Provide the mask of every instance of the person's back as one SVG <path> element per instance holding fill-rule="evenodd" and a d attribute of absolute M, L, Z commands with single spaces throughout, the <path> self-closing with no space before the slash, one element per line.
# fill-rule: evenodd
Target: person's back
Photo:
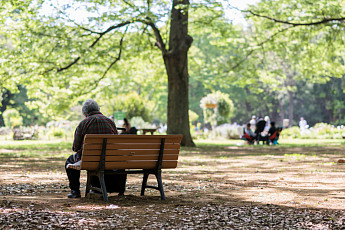
<path fill-rule="evenodd" d="M 74 140 L 72 150 L 73 148 L 73 151 L 78 153 L 79 159 L 81 159 L 82 148 L 85 134 L 116 134 L 118 133 L 114 121 L 109 118 L 105 116 L 99 111 L 92 111 L 87 115 L 85 119 L 81 121 L 75 131 Z"/>
<path fill-rule="evenodd" d="M 266 121 L 262 119 L 260 119 L 256 124 L 256 133 L 260 133 L 263 132 L 266 124 Z"/>

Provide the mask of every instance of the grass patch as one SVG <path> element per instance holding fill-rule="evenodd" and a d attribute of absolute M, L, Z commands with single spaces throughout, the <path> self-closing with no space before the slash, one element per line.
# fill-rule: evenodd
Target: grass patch
<path fill-rule="evenodd" d="M 65 150 L 71 150 L 72 146 L 72 142 L 68 141 L 48 141 L 32 140 L 28 140 L 16 141 L 10 140 L 12 141 L 0 141 L 0 149 L 22 150 L 48 150 L 52 151 Z"/>
<path fill-rule="evenodd" d="M 345 146 L 345 141 L 342 139 L 279 139 L 279 145 L 277 146 L 286 147 L 320 147 L 341 146 Z M 238 139 L 234 140 L 207 140 L 199 139 L 194 141 L 197 146 L 198 147 L 202 148 L 223 147 L 233 146 L 242 147 L 246 147 L 250 146 L 246 144 L 243 140 Z M 249 145 L 252 147 L 256 148 L 267 147 L 267 145 Z"/>

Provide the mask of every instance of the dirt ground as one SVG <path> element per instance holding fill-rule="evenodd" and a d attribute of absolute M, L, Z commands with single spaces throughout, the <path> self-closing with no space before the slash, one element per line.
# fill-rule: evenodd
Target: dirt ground
<path fill-rule="evenodd" d="M 159 191 L 147 189 L 145 196 L 140 196 L 141 181 L 142 177 L 138 175 L 128 175 L 125 197 L 110 193 L 110 202 L 105 204 L 100 197 L 75 199 L 66 198 L 69 191 L 67 178 L 64 171 L 64 159 L 59 152 L 52 151 L 48 157 L 29 157 L 20 150 L 0 148 L 0 229 L 345 229 L 345 164 L 337 164 L 337 160 L 344 157 L 344 147 L 339 145 L 323 147 L 246 146 L 233 146 L 190 148 L 182 148 L 177 169 L 163 170 L 163 183 L 167 199 L 163 202 L 159 198 Z M 86 174 L 82 171 L 82 193 L 85 187 Z M 153 176 L 149 178 L 149 184 L 156 184 Z"/>

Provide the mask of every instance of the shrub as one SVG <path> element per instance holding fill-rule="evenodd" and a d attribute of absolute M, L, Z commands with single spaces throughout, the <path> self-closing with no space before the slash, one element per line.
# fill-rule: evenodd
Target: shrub
<path fill-rule="evenodd" d="M 156 128 L 155 125 L 152 124 L 144 121 L 142 117 L 134 117 L 130 119 L 130 123 L 132 127 L 136 127 L 137 129 L 144 128 L 148 129 L 152 128 Z"/>
<path fill-rule="evenodd" d="M 295 126 L 287 129 L 284 129 L 281 134 L 283 138 L 292 138 L 313 139 L 342 139 L 345 134 L 345 127 L 343 126 L 338 126 L 336 127 L 332 125 L 324 123 L 319 123 L 317 124 L 316 124 L 312 127 L 308 129 L 301 131 L 300 128 Z"/>
<path fill-rule="evenodd" d="M 209 137 L 213 139 L 221 137 L 227 139 L 239 139 L 240 137 L 243 133 L 243 126 L 234 124 L 224 124 L 217 127 L 213 130 L 212 131 Z"/>
<path fill-rule="evenodd" d="M 21 126 L 23 123 L 23 118 L 21 117 L 19 112 L 15 109 L 7 109 L 3 114 L 4 119 L 6 127 L 12 128 Z"/>
<path fill-rule="evenodd" d="M 51 136 L 59 138 L 63 137 L 65 132 L 63 129 L 59 128 L 52 128 L 48 133 L 49 136 Z"/>

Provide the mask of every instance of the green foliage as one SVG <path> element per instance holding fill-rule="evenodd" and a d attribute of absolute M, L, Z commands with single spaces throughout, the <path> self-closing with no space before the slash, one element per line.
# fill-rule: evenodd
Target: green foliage
<path fill-rule="evenodd" d="M 300 132 L 300 128 L 296 126 L 293 126 L 293 127 L 285 129 L 282 130 L 281 135 L 284 138 L 299 138 L 301 136 Z"/>
<path fill-rule="evenodd" d="M 233 104 L 228 95 L 220 92 L 221 91 L 216 91 L 215 93 L 209 94 L 205 97 L 201 99 L 200 104 L 200 105 L 203 110 L 204 117 L 205 121 L 206 121 L 213 125 L 218 125 L 229 122 L 229 117 L 230 119 L 233 114 L 234 110 L 234 108 Z M 217 106 L 214 108 L 207 108 L 207 104 L 214 104 Z"/>
<path fill-rule="evenodd" d="M 64 130 L 60 128 L 52 128 L 48 133 L 49 137 L 50 136 L 61 138 L 64 136 L 65 130 Z"/>
<path fill-rule="evenodd" d="M 336 127 L 332 125 L 324 123 L 317 123 L 312 127 L 302 132 L 301 132 L 300 128 L 296 126 L 286 129 L 283 130 L 281 134 L 283 138 L 290 138 L 297 139 L 295 138 L 308 139 L 343 139 L 344 136 L 345 138 L 345 127 L 343 126 L 338 126 Z"/>
<path fill-rule="evenodd" d="M 151 1 L 147 4 L 136 1 L 81 0 L 58 4 L 50 1 L 2 1 L 0 20 L 3 26 L 0 32 L 1 76 L 0 87 L 5 87 L 13 93 L 18 92 L 18 85 L 25 85 L 30 99 L 20 93 L 19 102 L 13 108 L 17 109 L 22 117 L 24 125 L 29 125 L 39 119 L 41 124 L 49 119 L 67 118 L 72 119 L 67 112 L 72 107 L 80 105 L 86 98 L 95 98 L 102 105 L 102 112 L 110 116 L 115 110 L 128 111 L 128 117 L 139 116 L 150 122 L 153 118 L 166 123 L 167 93 L 167 78 L 161 53 L 155 46 L 156 40 L 152 29 L 139 21 L 150 17 L 158 27 L 164 41 L 169 41 L 169 12 L 171 8 L 171 1 Z M 228 95 L 236 107 L 231 111 L 233 120 L 240 123 L 246 123 L 252 115 L 268 115 L 279 124 L 278 118 L 287 117 L 290 104 L 294 106 L 293 123 L 301 116 L 306 116 L 311 125 L 323 121 L 334 124 L 341 124 L 345 123 L 344 111 L 344 67 L 342 58 L 345 50 L 343 35 L 344 24 L 336 20 L 313 25 L 296 26 L 267 19 L 272 18 L 291 23 L 312 23 L 331 18 L 341 18 L 345 16 L 343 3 L 337 0 L 299 1 L 282 0 L 272 1 L 261 1 L 249 8 L 253 12 L 266 17 L 259 17 L 246 12 L 248 25 L 242 26 L 233 24 L 224 17 L 227 13 L 219 1 L 191 2 L 189 32 L 194 40 L 189 52 L 190 98 L 190 109 L 199 116 L 198 121 L 201 122 L 204 114 L 200 106 L 200 99 L 217 90 Z M 109 27 L 125 21 L 131 21 L 130 25 L 103 35 L 97 40 L 101 33 Z M 83 14 L 92 13 L 93 17 L 83 18 L 75 17 L 81 8 L 85 9 Z M 211 119 L 219 124 L 227 122 L 229 118 L 218 120 L 221 116 Z M 41 9 L 53 3 L 51 10 L 43 14 Z M 133 97 L 127 101 L 124 97 L 135 93 L 137 94 L 138 100 Z M 121 57 L 115 64 L 111 65 L 119 56 L 119 49 L 122 48 Z M 294 93 L 294 98 L 290 101 L 288 97 L 290 92 Z M 68 67 L 75 61 L 75 65 Z M 95 45 L 90 47 L 96 41 Z"/>
<path fill-rule="evenodd" d="M 144 121 L 142 117 L 133 117 L 130 119 L 130 123 L 132 127 L 136 127 L 137 129 L 142 128 L 155 128 L 154 125 L 145 121 Z"/>
<path fill-rule="evenodd" d="M 209 136 L 210 139 L 216 139 L 220 138 L 227 139 L 239 139 L 240 137 L 243 133 L 243 127 L 239 125 L 235 125 L 225 124 L 217 127 L 213 130 Z"/>
<path fill-rule="evenodd" d="M 190 123 L 192 123 L 196 121 L 199 117 L 197 113 L 196 113 L 191 110 L 189 110 L 189 119 Z"/>
<path fill-rule="evenodd" d="M 23 119 L 20 115 L 18 111 L 15 109 L 7 109 L 3 114 L 4 119 L 5 121 L 5 125 L 8 127 L 12 128 L 21 126 L 23 123 Z"/>
<path fill-rule="evenodd" d="M 104 103 L 102 111 L 106 114 L 112 114 L 116 111 L 122 111 L 126 112 L 126 119 L 130 119 L 134 117 L 140 117 L 146 121 L 152 121 L 152 115 L 153 105 L 149 101 L 145 100 L 136 93 L 135 92 L 131 92 L 127 94 L 122 94 L 114 96 L 109 101 L 105 101 L 101 99 L 99 99 L 101 103 Z"/>

